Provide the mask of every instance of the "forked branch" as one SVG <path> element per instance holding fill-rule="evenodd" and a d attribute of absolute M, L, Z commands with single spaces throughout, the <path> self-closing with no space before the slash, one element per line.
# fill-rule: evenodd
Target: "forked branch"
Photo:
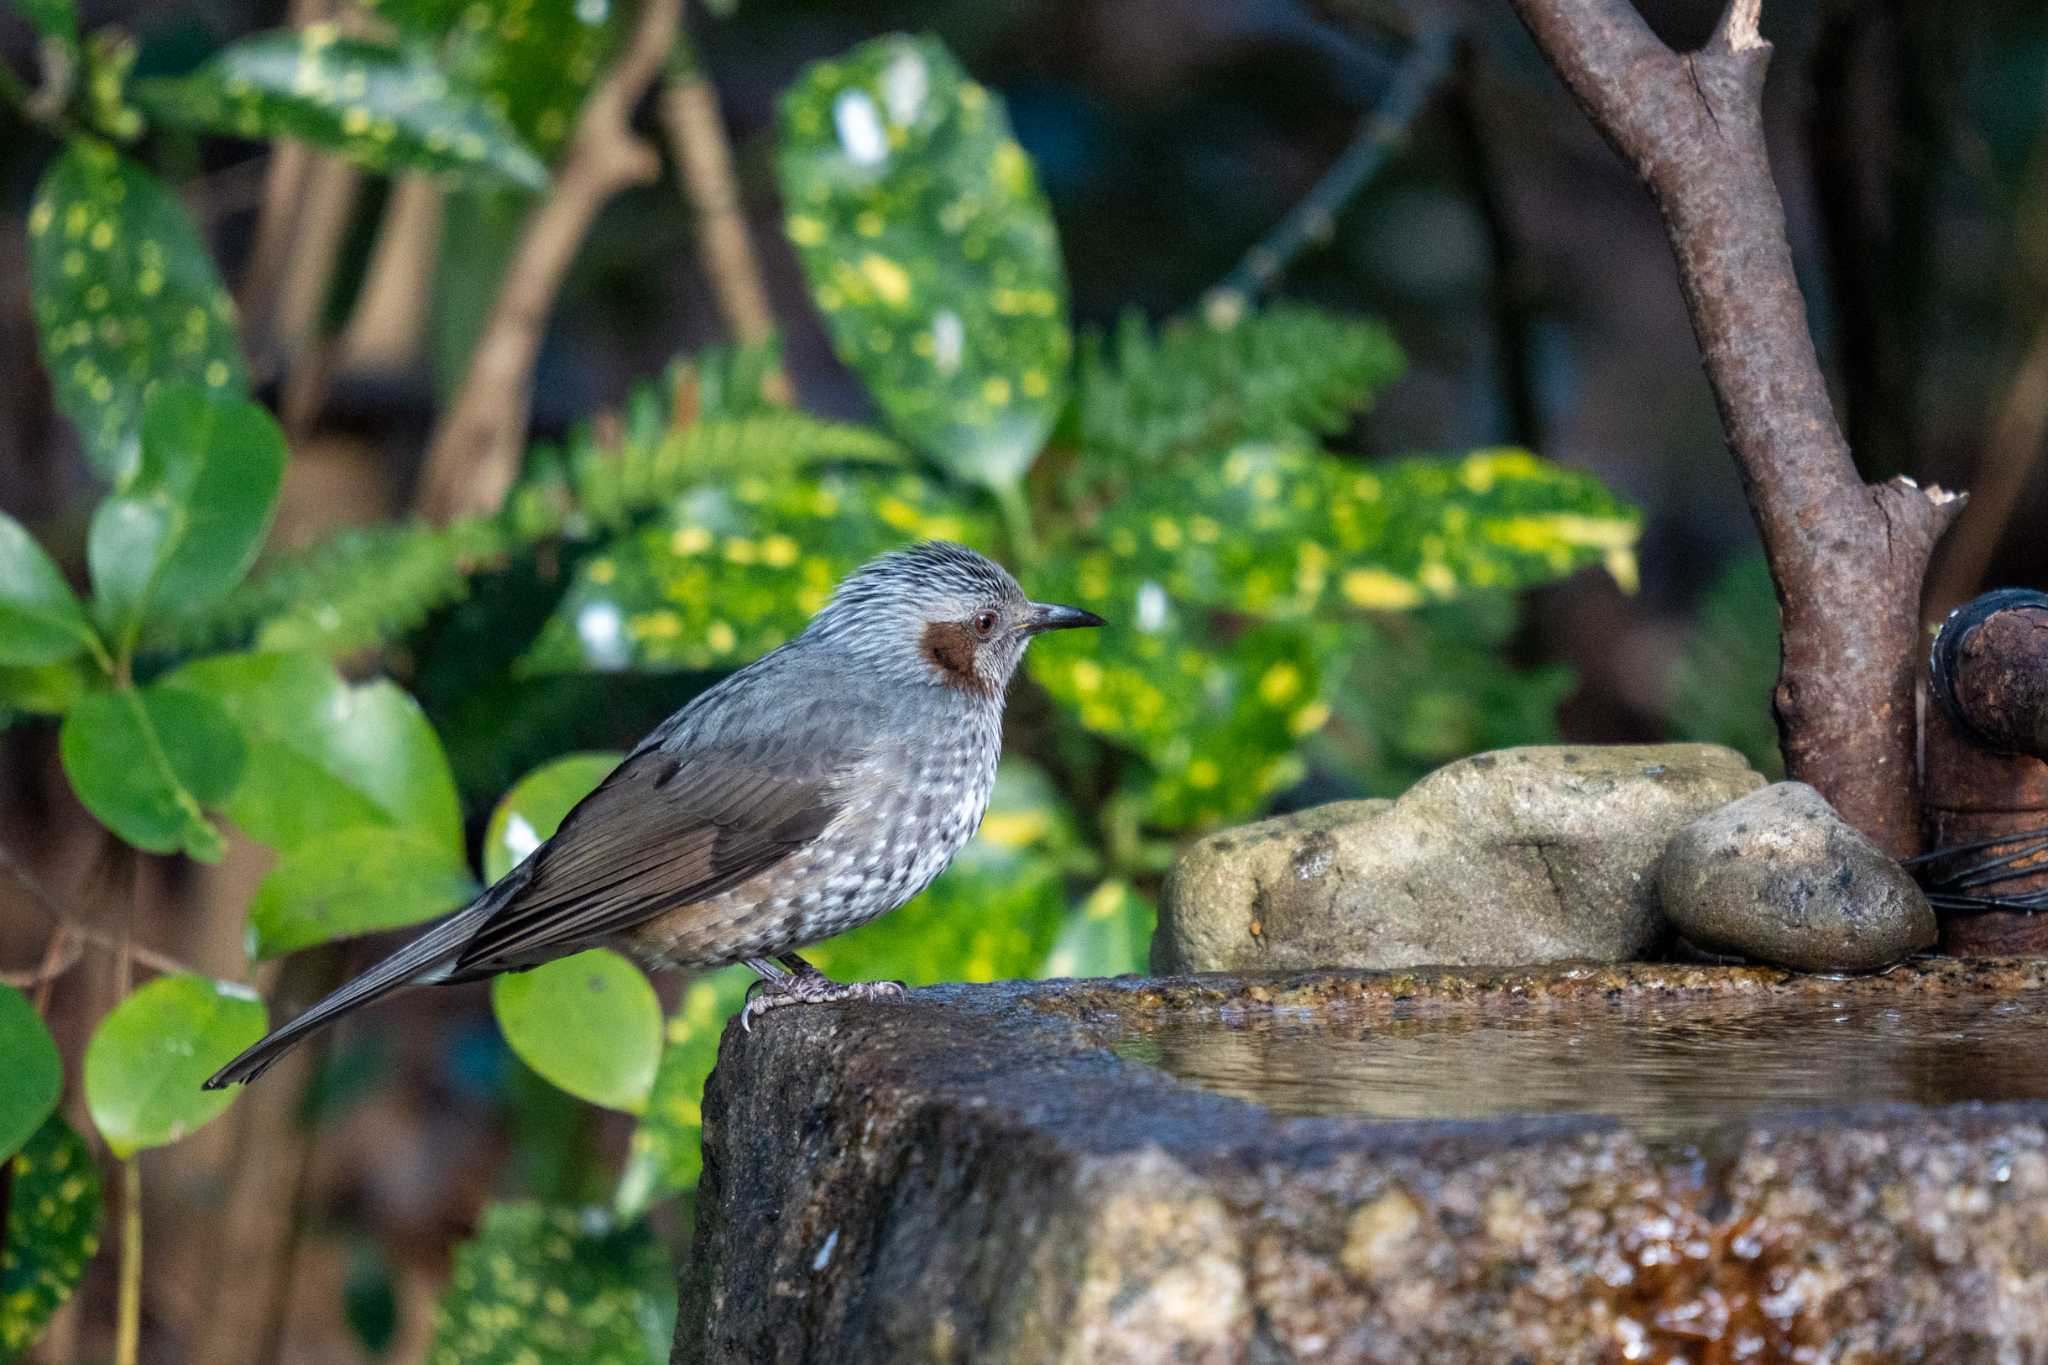
<path fill-rule="evenodd" d="M 434 522 L 495 511 L 515 480 L 531 407 L 533 370 L 554 301 L 585 236 L 601 209 L 621 190 L 656 179 L 660 158 L 630 128 L 633 110 L 662 69 L 678 29 L 681 0 L 642 0 L 634 29 L 619 59 L 585 101 L 559 173 L 526 223 L 460 387 L 430 444 L 415 504 Z"/>
<path fill-rule="evenodd" d="M 1783 605 L 1782 663 L 1774 705 L 1789 774 L 1815 786 L 1849 819 L 1897 857 L 1911 854 L 1918 844 L 1914 685 L 1921 652 L 1918 608 L 1923 577 L 1934 545 L 1960 509 L 1961 497 L 1902 478 L 1875 487 L 1863 484 L 1829 401 L 1799 292 L 1765 144 L 1761 99 L 1772 46 L 1759 33 L 1761 0 L 1733 0 L 1701 50 L 1679 55 L 1660 41 L 1626 0 L 1510 0 L 1591 121 L 1644 179 L 1664 218 L 1703 361 Z"/>

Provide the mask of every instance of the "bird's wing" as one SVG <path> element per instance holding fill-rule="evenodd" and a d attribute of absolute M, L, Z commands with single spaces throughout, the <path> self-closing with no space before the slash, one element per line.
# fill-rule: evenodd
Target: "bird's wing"
<path fill-rule="evenodd" d="M 867 753 L 847 744 L 844 729 L 832 735 L 799 726 L 802 732 L 668 748 L 642 746 L 566 817 L 558 832 L 533 855 L 522 886 L 479 928 L 454 962 L 454 974 L 463 977 L 529 965 L 571 952 L 665 912 L 715 896 L 776 864 L 822 832 L 846 804 L 845 778 Z"/>

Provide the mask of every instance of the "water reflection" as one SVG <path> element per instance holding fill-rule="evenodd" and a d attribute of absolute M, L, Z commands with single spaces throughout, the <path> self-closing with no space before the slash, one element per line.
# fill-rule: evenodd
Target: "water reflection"
<path fill-rule="evenodd" d="M 1113 1046 L 1122 1055 L 1155 1065 L 1188 1083 L 1261 1104 L 1277 1114 L 1447 1119 L 1529 1114 L 1595 1114 L 1617 1116 L 1650 1140 L 1690 1139 L 1726 1120 L 1765 1111 L 1893 1101 L 1945 1104 L 1968 1100 L 2048 1099 L 2048 1039 L 2040 1015 L 2048 994 L 2034 993 L 1991 1002 L 1935 999 L 1642 1002 L 1509 1009 L 1483 1014 L 1435 1010 L 1392 1019 L 1292 1012 L 1180 1012 L 1140 1024 Z"/>

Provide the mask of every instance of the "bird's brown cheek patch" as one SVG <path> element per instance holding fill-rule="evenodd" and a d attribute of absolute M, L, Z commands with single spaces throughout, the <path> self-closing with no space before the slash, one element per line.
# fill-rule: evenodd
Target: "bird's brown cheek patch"
<path fill-rule="evenodd" d="M 977 672 L 975 664 L 979 643 L 969 626 L 958 622 L 932 622 L 925 628 L 922 645 L 926 657 L 941 671 L 949 685 L 978 692 L 986 691 L 986 685 Z"/>

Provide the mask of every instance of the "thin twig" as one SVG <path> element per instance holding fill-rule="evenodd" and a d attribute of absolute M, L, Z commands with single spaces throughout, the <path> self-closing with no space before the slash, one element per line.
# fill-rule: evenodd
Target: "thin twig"
<path fill-rule="evenodd" d="M 0 971 L 0 983 L 25 991 L 33 991 L 35 1007 L 39 1014 L 45 1012 L 50 994 L 56 981 L 75 967 L 83 957 L 83 948 L 66 924 L 60 923 L 54 927 L 47 942 L 42 960 L 36 968 L 24 970 Z"/>
<path fill-rule="evenodd" d="M 696 218 L 701 264 L 730 335 L 742 345 L 763 342 L 773 333 L 775 321 L 758 259 L 754 249 L 733 164 L 732 150 L 715 89 L 696 52 L 685 22 L 678 32 L 664 76 L 659 105 L 662 127 L 689 206 Z"/>
<path fill-rule="evenodd" d="M 1435 25 L 1422 29 L 1392 78 L 1380 103 L 1363 118 L 1349 144 L 1315 185 L 1266 236 L 1248 250 L 1237 265 L 1203 300 L 1204 313 L 1213 319 L 1232 320 L 1278 279 L 1297 255 L 1309 245 L 1330 240 L 1339 215 L 1402 144 L 1434 89 L 1450 70 L 1456 35 L 1449 26 Z"/>
<path fill-rule="evenodd" d="M 456 395 L 430 443 L 416 501 L 417 509 L 435 523 L 495 511 L 515 480 L 530 413 L 533 369 L 558 290 L 599 211 L 621 190 L 657 179 L 660 159 L 630 128 L 632 110 L 659 74 L 677 33 L 681 0 L 642 0 L 636 26 L 619 60 L 585 102 L 563 164 L 548 193 L 529 218 L 504 275 L 498 295 Z"/>
<path fill-rule="evenodd" d="M 161 974 L 204 974 L 168 955 L 90 926 L 46 889 L 4 846 L 0 844 L 0 868 L 28 892 L 32 901 L 82 944 L 117 954 L 130 953 L 134 962 L 153 972 Z"/>
<path fill-rule="evenodd" d="M 116 1334 L 114 1352 L 115 1365 L 138 1365 L 141 1317 L 142 1238 L 141 1179 L 138 1153 L 121 1161 L 122 1187 L 122 1217 L 118 1288 Z"/>

